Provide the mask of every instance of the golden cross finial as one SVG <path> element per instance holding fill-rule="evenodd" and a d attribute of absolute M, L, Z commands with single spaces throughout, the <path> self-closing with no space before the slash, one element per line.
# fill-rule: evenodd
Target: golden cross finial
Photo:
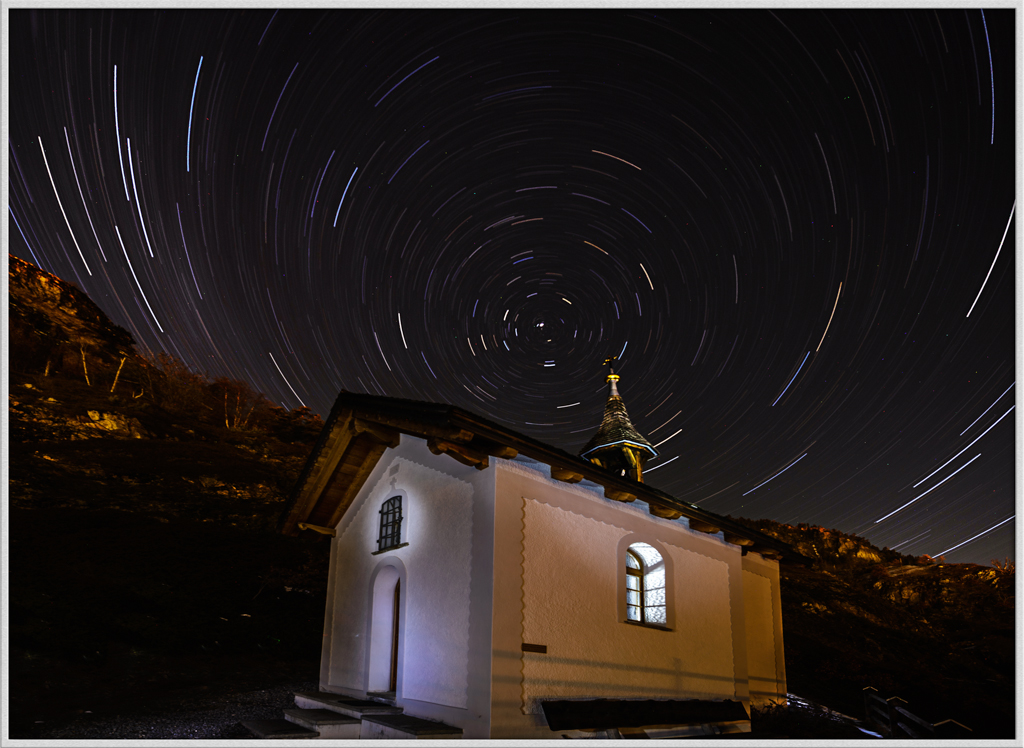
<path fill-rule="evenodd" d="M 617 389 L 615 386 L 615 382 L 619 381 L 619 376 L 614 371 L 614 367 L 618 362 L 618 356 L 613 356 L 605 360 L 604 364 L 610 369 L 606 380 L 612 384 L 612 394 L 618 395 Z"/>

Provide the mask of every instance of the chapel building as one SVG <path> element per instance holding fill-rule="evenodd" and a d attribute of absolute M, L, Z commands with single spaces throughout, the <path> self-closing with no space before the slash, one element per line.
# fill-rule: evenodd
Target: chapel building
<path fill-rule="evenodd" d="M 318 532 L 332 536 L 319 691 L 295 701 L 310 708 L 372 703 L 392 709 L 391 721 L 363 706 L 348 711 L 362 719 L 360 737 L 401 737 L 399 722 L 443 726 L 447 737 L 520 739 L 586 736 L 604 730 L 615 736 L 661 737 L 749 731 L 749 706 L 786 698 L 786 682 L 778 563 L 808 561 L 785 543 L 644 484 L 643 465 L 658 453 L 630 422 L 611 360 L 603 421 L 577 456 L 454 406 L 343 392 L 338 398 L 284 513 L 280 531 L 289 535 Z"/>

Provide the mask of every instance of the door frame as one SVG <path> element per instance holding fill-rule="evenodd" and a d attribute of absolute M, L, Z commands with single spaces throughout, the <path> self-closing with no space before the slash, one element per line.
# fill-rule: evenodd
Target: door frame
<path fill-rule="evenodd" d="M 370 575 L 368 587 L 366 591 L 366 615 L 364 632 L 365 642 L 363 692 L 380 691 L 380 688 L 371 688 L 371 672 L 373 652 L 374 594 L 380 574 L 386 570 L 397 574 L 391 608 L 390 642 L 385 651 L 389 652 L 388 680 L 395 693 L 397 699 L 401 689 L 404 652 L 406 638 L 404 628 L 406 620 L 406 609 L 408 597 L 408 588 L 406 567 L 399 558 L 391 556 L 380 560 Z M 393 602 L 398 601 L 397 608 Z"/>

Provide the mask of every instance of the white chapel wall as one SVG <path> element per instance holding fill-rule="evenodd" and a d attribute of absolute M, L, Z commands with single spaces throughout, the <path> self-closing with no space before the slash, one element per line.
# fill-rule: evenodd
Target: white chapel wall
<path fill-rule="evenodd" d="M 623 623 L 618 613 L 620 596 L 618 541 L 630 531 L 530 498 L 524 499 L 523 598 L 523 640 L 547 644 L 548 654 L 524 653 L 523 684 L 525 709 L 539 712 L 539 699 L 583 697 L 616 698 L 728 698 L 734 695 L 731 624 L 729 615 L 728 568 L 724 562 L 663 542 L 655 546 L 670 556 L 674 567 L 670 603 L 675 620 L 674 631 L 655 630 Z"/>
<path fill-rule="evenodd" d="M 585 488 L 552 481 L 537 470 L 504 461 L 499 468 L 496 497 L 495 636 L 495 670 L 492 737 L 524 736 L 524 723 L 536 727 L 535 737 L 555 737 L 544 724 L 539 703 L 540 699 L 579 698 L 685 698 L 746 700 L 746 678 L 744 649 L 734 639 L 743 637 L 739 549 L 678 523 L 650 516 L 644 505 L 611 502 Z M 624 623 L 620 609 L 620 546 L 635 539 L 650 543 L 662 552 L 671 571 L 670 632 Z M 522 642 L 547 646 L 547 654 L 520 651 Z"/>
<path fill-rule="evenodd" d="M 453 723 L 451 709 L 474 711 L 477 724 L 487 721 L 487 693 L 480 693 L 481 679 L 486 686 L 490 671 L 470 674 L 470 657 L 476 652 L 490 653 L 490 540 L 473 527 L 483 521 L 488 532 L 493 528 L 489 506 L 474 507 L 474 492 L 486 499 L 493 495 L 493 475 L 465 467 L 446 456 L 435 456 L 428 451 L 423 440 L 403 434 L 401 446 L 385 453 L 339 525 L 332 552 L 324 664 L 321 688 L 356 695 L 366 693 L 372 585 L 382 566 L 393 565 L 401 574 L 401 632 L 399 650 L 398 700 L 419 702 L 418 706 L 406 706 L 406 712 Z M 393 495 L 403 496 L 402 547 L 376 555 L 380 504 Z M 486 598 L 482 604 L 471 602 L 471 590 Z"/>
<path fill-rule="evenodd" d="M 759 705 L 785 697 L 787 691 L 784 654 L 778 563 L 763 560 L 753 554 L 748 554 L 744 559 L 742 575 L 744 595 L 747 660 L 750 698 L 752 704 Z"/>

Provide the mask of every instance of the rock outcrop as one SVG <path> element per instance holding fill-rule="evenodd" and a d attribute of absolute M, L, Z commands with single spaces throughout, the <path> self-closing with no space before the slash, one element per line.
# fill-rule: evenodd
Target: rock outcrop
<path fill-rule="evenodd" d="M 89 358 L 96 357 L 108 364 L 116 364 L 121 358 L 137 356 L 133 339 L 128 331 L 114 324 L 100 308 L 76 286 L 9 254 L 8 286 L 12 368 L 45 367 L 48 360 L 52 370 L 66 354 L 72 359 L 84 351 Z"/>
<path fill-rule="evenodd" d="M 788 687 L 791 692 L 808 696 L 848 714 L 861 715 L 863 687 L 874 686 L 884 697 L 899 696 L 909 702 L 914 713 L 933 722 L 952 718 L 973 729 L 975 738 L 1007 736 L 1013 732 L 1015 570 L 1012 561 L 991 566 L 945 563 L 943 559 L 902 555 L 887 548 L 879 549 L 862 537 L 809 524 L 788 525 L 767 520 L 738 520 L 795 546 L 803 555 L 816 559 L 811 570 L 783 565 L 780 570 Z"/>
<path fill-rule="evenodd" d="M 13 256 L 9 258 L 11 377 L 9 399 L 11 466 L 9 485 L 11 504 L 22 508 L 75 509 L 138 511 L 166 519 L 196 515 L 231 527 L 271 527 L 319 431 L 320 419 L 306 410 L 289 411 L 273 406 L 246 384 L 222 378 L 211 381 L 169 356 L 140 356 L 129 333 L 116 325 L 80 289 Z"/>

